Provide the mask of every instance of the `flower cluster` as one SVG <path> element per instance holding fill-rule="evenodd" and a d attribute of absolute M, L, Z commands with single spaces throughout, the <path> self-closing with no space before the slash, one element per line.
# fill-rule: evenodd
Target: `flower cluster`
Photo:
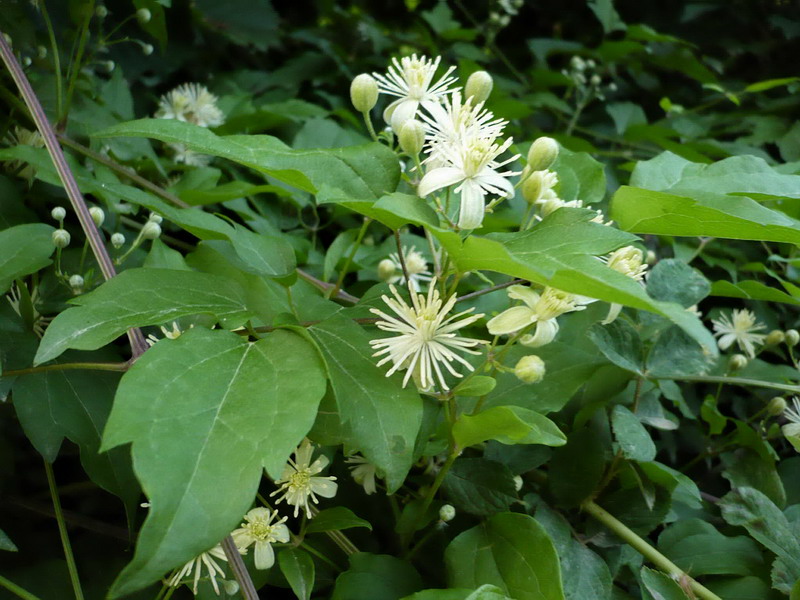
<path fill-rule="evenodd" d="M 216 127 L 224 123 L 224 115 L 217 105 L 217 97 L 208 91 L 206 87 L 196 83 L 187 83 L 179 86 L 162 96 L 154 116 L 161 119 L 173 119 L 197 125 L 201 127 Z M 207 166 L 211 160 L 209 156 L 197 153 L 189 149 L 183 144 L 172 143 L 168 145 L 173 151 L 175 161 L 192 166 Z"/>
<path fill-rule="evenodd" d="M 381 278 L 391 284 L 406 285 L 406 278 L 403 269 L 403 262 L 405 263 L 405 269 L 408 275 L 408 284 L 414 292 L 420 292 L 420 282 L 430 282 L 432 278 L 431 273 L 428 268 L 427 262 L 424 257 L 415 247 L 402 247 L 403 260 L 402 262 L 399 253 L 392 253 L 388 258 L 381 261 L 378 266 L 378 273 Z"/>

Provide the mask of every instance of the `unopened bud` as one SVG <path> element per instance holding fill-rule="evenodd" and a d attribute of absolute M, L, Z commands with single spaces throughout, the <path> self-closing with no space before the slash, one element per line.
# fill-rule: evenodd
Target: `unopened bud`
<path fill-rule="evenodd" d="M 464 92 L 467 99 L 472 98 L 472 105 L 485 102 L 488 98 L 493 88 L 493 80 L 490 74 L 485 71 L 476 71 L 470 75 L 465 86 Z"/>
<path fill-rule="evenodd" d="M 27 67 L 31 65 L 32 63 L 32 59 L 29 57 L 27 56 L 23 57 L 22 62 L 23 67 Z"/>
<path fill-rule="evenodd" d="M 649 265 L 653 265 L 657 261 L 657 257 L 656 253 L 652 250 L 647 250 L 645 262 Z"/>
<path fill-rule="evenodd" d="M 523 196 L 527 203 L 532 204 L 539 200 L 542 194 L 543 186 L 543 171 L 536 171 L 524 180 L 522 187 Z"/>
<path fill-rule="evenodd" d="M 89 212 L 95 224 L 98 228 L 102 225 L 105 219 L 105 213 L 100 207 L 94 206 L 89 209 Z"/>
<path fill-rule="evenodd" d="M 785 341 L 788 347 L 792 347 L 796 346 L 800 341 L 800 334 L 797 330 L 793 329 L 789 329 L 784 332 L 785 337 Z"/>
<path fill-rule="evenodd" d="M 453 506 L 449 504 L 445 504 L 440 508 L 439 512 L 439 516 L 440 520 L 444 522 L 448 522 L 452 520 L 456 515 L 456 510 Z"/>
<path fill-rule="evenodd" d="M 40 46 L 37 46 L 37 54 L 38 58 L 43 59 L 47 57 L 48 51 L 46 47 L 42 45 L 38 45 Z"/>
<path fill-rule="evenodd" d="M 163 220 L 163 217 L 162 217 L 156 213 L 151 212 L 148 219 L 150 222 L 154 222 L 158 224 L 161 224 Z"/>
<path fill-rule="evenodd" d="M 142 51 L 145 56 L 149 56 L 153 53 L 154 49 L 153 45 L 145 43 L 142 47 Z"/>
<path fill-rule="evenodd" d="M 533 384 L 542 380 L 546 371 L 544 362 L 538 355 L 528 355 L 523 357 L 519 360 L 514 368 L 514 373 L 518 379 L 527 384 Z"/>
<path fill-rule="evenodd" d="M 95 8 L 95 14 L 98 18 L 102 19 L 108 16 L 108 10 L 104 5 L 100 5 Z"/>
<path fill-rule="evenodd" d="M 68 231 L 63 229 L 59 229 L 53 232 L 52 237 L 53 244 L 58 248 L 64 248 L 68 246 L 70 242 L 71 237 Z"/>
<path fill-rule="evenodd" d="M 63 221 L 66 215 L 66 210 L 62 207 L 59 206 L 52 209 L 51 213 L 51 217 L 55 220 L 60 222 Z"/>
<path fill-rule="evenodd" d="M 383 259 L 378 265 L 378 275 L 381 280 L 386 281 L 393 277 L 396 272 L 396 267 L 394 262 L 390 259 Z"/>
<path fill-rule="evenodd" d="M 735 354 L 730 357 L 728 364 L 729 369 L 733 371 L 741 370 L 746 367 L 748 363 L 748 358 L 741 354 Z"/>
<path fill-rule="evenodd" d="M 595 86 L 599 86 L 601 83 L 601 78 L 599 75 L 595 74 L 590 79 L 590 81 L 591 85 Z"/>
<path fill-rule="evenodd" d="M 541 171 L 549 169 L 553 164 L 558 156 L 559 150 L 558 144 L 554 139 L 547 137 L 540 137 L 534 141 L 529 150 L 527 157 L 528 166 L 535 171 Z"/>
<path fill-rule="evenodd" d="M 415 119 L 409 119 L 403 123 L 399 130 L 398 139 L 400 146 L 404 152 L 411 156 L 416 156 L 422 151 L 425 140 L 425 131 L 423 125 Z"/>
<path fill-rule="evenodd" d="M 581 57 L 576 55 L 571 58 L 570 64 L 573 69 L 581 71 L 586 68 L 586 64 Z"/>
<path fill-rule="evenodd" d="M 771 416 L 778 416 L 782 414 L 786 408 L 787 404 L 784 398 L 780 397 L 773 397 L 769 402 L 767 408 L 767 413 Z"/>
<path fill-rule="evenodd" d="M 140 24 L 146 24 L 151 20 L 152 16 L 150 10 L 146 8 L 141 8 L 136 11 L 136 18 Z"/>
<path fill-rule="evenodd" d="M 769 346 L 773 345 L 777 345 L 783 343 L 785 339 L 785 335 L 783 331 L 779 330 L 772 330 L 767 336 L 765 340 L 765 344 Z"/>
<path fill-rule="evenodd" d="M 153 240 L 157 238 L 161 235 L 161 228 L 159 224 L 150 220 L 149 222 L 145 224 L 141 232 L 143 239 Z"/>
<path fill-rule="evenodd" d="M 82 290 L 84 283 L 84 279 L 81 275 L 75 274 L 69 278 L 69 284 L 73 290 L 77 292 Z"/>
<path fill-rule="evenodd" d="M 596 65 L 595 61 L 591 59 L 587 59 L 585 62 L 586 68 L 590 69 L 594 69 Z"/>
<path fill-rule="evenodd" d="M 114 233 L 111 237 L 111 243 L 114 248 L 118 249 L 124 245 L 126 240 L 124 235 L 121 233 Z"/>
<path fill-rule="evenodd" d="M 108 73 L 110 73 L 114 71 L 115 67 L 115 62 L 112 60 L 107 60 L 109 61 L 104 61 L 100 63 L 103 69 Z"/>
<path fill-rule="evenodd" d="M 518 493 L 520 491 L 523 485 L 523 481 L 522 476 L 518 475 L 513 478 L 513 480 L 515 489 Z"/>
<path fill-rule="evenodd" d="M 376 80 L 369 74 L 364 73 L 355 77 L 351 83 L 350 92 L 352 104 L 356 110 L 362 113 L 368 112 L 376 105 L 378 97 L 378 86 Z"/>
<path fill-rule="evenodd" d="M 13 41 L 12 39 L 7 33 L 3 33 L 3 35 L 4 39 L 9 46 L 11 46 L 13 45 Z"/>
<path fill-rule="evenodd" d="M 223 580 L 223 587 L 225 591 L 228 596 L 235 596 L 240 591 L 240 586 L 238 582 L 234 580 Z"/>

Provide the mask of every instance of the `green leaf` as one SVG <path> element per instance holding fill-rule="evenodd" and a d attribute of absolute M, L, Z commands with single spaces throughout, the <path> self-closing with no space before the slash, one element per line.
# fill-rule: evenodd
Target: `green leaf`
<path fill-rule="evenodd" d="M 766 80 L 750 84 L 744 88 L 744 92 L 755 93 L 765 91 L 777 87 L 784 86 L 797 81 L 800 80 L 798 77 L 788 77 L 786 78 L 781 78 Z"/>
<path fill-rule="evenodd" d="M 713 357 L 708 354 L 703 347 L 698 344 L 683 331 L 677 327 L 670 327 L 659 335 L 649 353 L 646 365 L 647 375 L 653 378 L 695 375 L 705 373 L 714 363 Z"/>
<path fill-rule="evenodd" d="M 15 279 L 36 272 L 50 264 L 49 258 L 55 249 L 52 240 L 53 228 L 46 224 L 37 223 L 14 226 L 0 231 L 0 294 L 6 293 Z"/>
<path fill-rule="evenodd" d="M 384 370 L 376 367 L 369 344 L 370 337 L 362 327 L 339 314 L 310 327 L 307 331 L 320 348 L 337 402 L 341 422 L 347 434 L 348 448 L 359 449 L 366 459 L 384 472 L 390 494 L 401 486 L 414 460 L 413 451 L 422 420 L 422 402 L 417 392 L 400 386 L 400 374 L 388 379 Z"/>
<path fill-rule="evenodd" d="M 610 103 L 606 105 L 606 112 L 612 117 L 617 133 L 622 135 L 630 126 L 637 125 L 646 124 L 647 120 L 646 115 L 641 106 L 632 102 L 618 102 L 614 103 Z"/>
<path fill-rule="evenodd" d="M 644 600 L 689 600 L 689 598 L 678 583 L 670 577 L 658 571 L 653 570 L 643 566 L 640 572 L 642 582 L 646 591 L 643 596 Z"/>
<path fill-rule="evenodd" d="M 708 281 L 701 273 L 684 262 L 676 259 L 662 259 L 652 268 L 647 277 L 647 293 L 655 299 L 670 302 L 675 302 L 686 308 L 693 306 L 710 294 L 710 285 Z"/>
<path fill-rule="evenodd" d="M 450 543 L 445 552 L 449 584 L 454 587 L 475 588 L 483 584 L 494 584 L 507 595 L 518 600 L 564 600 L 560 566 L 553 543 L 543 528 L 530 516 L 511 513 L 502 513 L 491 517 L 479 525 L 460 534 Z"/>
<path fill-rule="evenodd" d="M 605 464 L 605 445 L 599 434 L 595 430 L 585 427 L 574 431 L 569 435 L 566 445 L 554 451 L 553 456 L 549 464 L 549 474 L 547 487 L 559 504 L 567 506 L 577 506 L 590 495 L 603 476 Z"/>
<path fill-rule="evenodd" d="M 184 317 L 200 314 L 214 315 L 224 326 L 235 327 L 242 325 L 249 317 L 242 290 L 231 280 L 220 276 L 181 270 L 153 269 L 128 269 L 106 282 L 96 289 L 73 300 L 78 306 L 61 312 L 47 328 L 34 360 L 37 365 L 56 358 L 67 349 L 94 350 L 109 343 L 121 335 L 129 328 L 161 324 Z"/>
<path fill-rule="evenodd" d="M 458 508 L 472 514 L 485 516 L 508 510 L 517 497 L 513 474 L 504 464 L 482 458 L 458 458 L 443 480 L 443 488 L 451 502 Z"/>
<path fill-rule="evenodd" d="M 245 0 L 229 0 L 224 4 L 210 0 L 195 0 L 192 5 L 193 10 L 198 12 L 205 28 L 216 31 L 235 44 L 248 47 L 252 46 L 263 52 L 278 43 L 280 19 L 271 2 L 267 0 L 256 2 Z"/>
<path fill-rule="evenodd" d="M 753 488 L 744 487 L 733 490 L 724 496 L 719 504 L 724 520 L 732 525 L 744 527 L 755 540 L 777 555 L 772 571 L 774 587 L 785 594 L 789 594 L 794 584 L 800 577 L 800 543 L 785 515 L 764 494 Z"/>
<path fill-rule="evenodd" d="M 743 487 L 750 487 L 756 489 L 764 494 L 780 508 L 785 508 L 787 499 L 785 489 L 776 469 L 776 460 L 771 456 L 763 456 L 751 448 L 739 447 L 730 452 L 726 452 L 721 455 L 722 463 L 724 467 L 723 476 L 730 481 L 732 488 Z M 742 445 L 742 441 L 736 440 Z"/>
<path fill-rule="evenodd" d="M 497 380 L 493 377 L 477 375 L 473 375 L 472 377 L 455 387 L 453 391 L 455 395 L 470 397 L 480 397 L 488 394 L 492 392 L 496 386 Z"/>
<path fill-rule="evenodd" d="M 555 190 L 559 198 L 568 201 L 579 199 L 586 203 L 600 202 L 606 194 L 606 179 L 603 165 L 586 152 L 574 152 L 562 147 L 559 151 L 557 159 L 551 168 L 558 176 L 558 183 Z"/>
<path fill-rule="evenodd" d="M 338 189 L 323 188 L 317 196 L 318 204 L 337 204 L 371 218 L 395 230 L 410 223 L 419 225 L 423 224 L 438 227 L 439 219 L 434 210 L 421 198 L 407 194 L 399 193 L 387 194 L 376 201 L 368 200 L 356 200 L 342 195 Z"/>
<path fill-rule="evenodd" d="M 418 592 L 401 600 L 514 600 L 505 594 L 496 585 L 484 584 L 474 591 L 463 589 L 431 589 Z"/>
<path fill-rule="evenodd" d="M 756 280 L 742 280 L 735 283 L 727 281 L 721 280 L 713 283 L 710 292 L 712 296 L 738 298 L 752 300 L 760 300 L 772 302 L 778 302 L 796 305 L 800 305 L 800 298 L 796 297 L 776 288 L 768 286 Z"/>
<path fill-rule="evenodd" d="M 616 405 L 612 412 L 611 421 L 613 432 L 623 454 L 627 459 L 643 462 L 653 461 L 656 454 L 656 447 L 649 434 L 636 415 L 627 408 L 621 405 Z"/>
<path fill-rule="evenodd" d="M 0 550 L 8 551 L 12 552 L 16 552 L 19 550 L 16 546 L 4 531 L 0 529 Z"/>
<path fill-rule="evenodd" d="M 643 348 L 638 331 L 624 319 L 618 319 L 607 325 L 597 324 L 591 327 L 586 334 L 609 361 L 626 370 L 641 375 L 643 371 L 642 365 L 643 359 Z"/>
<path fill-rule="evenodd" d="M 264 467 L 273 479 L 280 477 L 288 457 L 312 426 L 325 386 L 324 369 L 313 346 L 294 333 L 278 330 L 251 344 L 233 333 L 195 327 L 174 340 L 163 340 L 145 353 L 122 378 L 102 442 L 105 449 L 132 442 L 135 471 L 152 506 L 139 535 L 135 556 L 113 585 L 111 595 L 117 598 L 157 581 L 164 573 L 215 545 L 235 528 L 253 501 Z"/>
<path fill-rule="evenodd" d="M 362 552 L 350 556 L 350 569 L 337 577 L 331 600 L 397 600 L 419 590 L 422 586 L 422 581 L 416 570 L 407 562 L 389 555 L 376 555 Z"/>
<path fill-rule="evenodd" d="M 283 550 L 278 553 L 278 560 L 281 571 L 286 578 L 298 600 L 310 600 L 314 585 L 315 577 L 315 569 L 313 560 L 305 551 L 299 548 L 290 547 Z"/>
<path fill-rule="evenodd" d="M 617 30 L 625 30 L 627 27 L 620 17 L 614 6 L 613 0 L 592 0 L 587 4 L 602 25 L 604 33 L 607 34 Z"/>
<path fill-rule="evenodd" d="M 338 506 L 320 511 L 308 524 L 306 528 L 306 533 L 311 533 L 340 530 L 361 527 L 365 527 L 371 531 L 372 527 L 369 522 L 356 516 L 351 510 L 343 506 Z"/>
<path fill-rule="evenodd" d="M 354 200 L 374 200 L 397 189 L 400 174 L 399 165 L 395 154 L 384 145 L 376 143 L 341 148 L 309 150 L 293 150 L 275 137 L 262 135 L 236 135 L 220 137 L 205 128 L 176 120 L 154 119 L 142 119 L 116 125 L 93 135 L 100 138 L 121 136 L 154 138 L 167 143 L 179 143 L 196 152 L 224 158 L 255 169 L 306 192 L 315 193 L 324 187 L 338 192 L 340 196 Z"/>
<path fill-rule="evenodd" d="M 462 414 L 453 426 L 453 437 L 461 449 L 492 439 L 505 444 L 541 444 L 551 446 L 560 446 L 566 444 L 566 437 L 550 419 L 534 411 L 516 406 L 494 406 L 474 415 Z"/>

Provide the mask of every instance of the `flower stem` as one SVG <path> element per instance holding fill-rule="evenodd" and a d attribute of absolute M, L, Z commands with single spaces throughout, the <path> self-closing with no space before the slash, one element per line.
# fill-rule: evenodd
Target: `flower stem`
<path fill-rule="evenodd" d="M 40 7 L 47 31 L 51 47 L 51 52 L 53 56 L 53 60 L 55 73 L 56 93 L 56 104 L 57 114 L 61 114 L 63 103 L 63 92 L 62 73 L 59 49 L 55 38 L 55 34 L 45 1 L 42 1 Z"/>
<path fill-rule="evenodd" d="M 40 600 L 40 598 L 31 593 L 17 585 L 12 582 L 1 575 L 0 576 L 0 586 L 8 590 L 20 598 L 24 600 Z"/>
<path fill-rule="evenodd" d="M 245 600 L 259 600 L 259 597 L 248 571 L 234 542 L 232 537 L 229 535 L 222 540 L 221 544 L 229 563 L 234 576 L 240 587 L 240 592 Z"/>
<path fill-rule="evenodd" d="M 581 506 L 585 511 L 603 524 L 658 568 L 670 576 L 687 582 L 698 598 L 705 600 L 720 600 L 722 599 L 692 578 L 637 534 L 630 529 L 623 523 L 592 501 L 587 501 Z"/>
<path fill-rule="evenodd" d="M 378 142 L 379 140 L 372 123 L 370 113 L 369 111 L 364 111 L 362 114 L 369 133 L 374 142 Z"/>
<path fill-rule="evenodd" d="M 91 362 L 64 363 L 38 366 L 14 370 L 7 370 L 0 372 L 1 377 L 9 377 L 20 376 L 40 372 L 70 370 L 91 370 L 124 372 L 130 368 L 130 361 L 115 363 Z"/>
<path fill-rule="evenodd" d="M 67 531 L 52 467 L 48 461 L 44 460 L 44 465 L 51 497 L 56 518 L 71 582 L 76 600 L 83 600 L 84 598 L 75 561 Z"/>
<path fill-rule="evenodd" d="M 371 220 L 369 217 L 365 217 L 353 245 L 352 249 L 347 257 L 344 265 L 340 272 L 339 276 L 335 285 L 328 293 L 328 298 L 335 296 L 339 291 L 343 283 L 344 279 L 365 235 Z"/>
<path fill-rule="evenodd" d="M 463 301 L 472 299 L 488 293 L 507 288 L 513 285 L 524 283 L 525 280 L 521 279 L 515 279 L 507 282 L 461 296 L 456 299 L 456 303 Z"/>
<path fill-rule="evenodd" d="M 399 260 L 401 267 L 409 293 L 413 298 L 415 293 L 412 287 L 403 251 L 400 237 L 399 230 L 395 230 L 394 233 L 398 254 Z"/>
<path fill-rule="evenodd" d="M 723 376 L 676 376 L 672 377 L 668 376 L 658 377 L 654 379 L 674 380 L 686 382 L 722 383 L 732 385 L 760 387 L 781 390 L 795 394 L 800 394 L 800 386 L 772 382 L 747 378 Z"/>
<path fill-rule="evenodd" d="M 95 0 L 91 0 L 82 7 L 85 12 L 85 17 L 81 25 L 77 50 L 68 69 L 68 81 L 66 97 L 59 118 L 59 123 L 66 123 L 69 110 L 77 79 L 79 74 L 87 39 L 89 27 L 94 11 Z"/>

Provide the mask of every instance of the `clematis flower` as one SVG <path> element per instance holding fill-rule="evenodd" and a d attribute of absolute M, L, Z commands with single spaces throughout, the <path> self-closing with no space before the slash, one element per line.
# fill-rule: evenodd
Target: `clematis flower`
<path fill-rule="evenodd" d="M 351 475 L 356 482 L 363 487 L 366 494 L 370 495 L 376 492 L 376 466 L 368 461 L 362 456 L 358 455 L 354 455 L 347 458 L 345 462 L 349 464 Z"/>
<path fill-rule="evenodd" d="M 755 358 L 755 344 L 763 344 L 766 335 L 755 333 L 766 328 L 765 324 L 757 323 L 755 314 L 747 309 L 734 309 L 730 316 L 723 314 L 719 319 L 711 320 L 715 331 L 714 336 L 719 337 L 718 345 L 721 350 L 727 350 L 735 341 L 744 353 L 750 358 Z"/>
<path fill-rule="evenodd" d="M 317 495 L 326 498 L 331 498 L 335 496 L 338 486 L 335 482 L 336 477 L 330 476 L 317 476 L 329 463 L 329 459 L 323 455 L 318 457 L 312 464 L 311 460 L 314 450 L 311 442 L 306 438 L 294 452 L 295 460 L 290 458 L 280 479 L 274 482 L 280 487 L 269 496 L 281 495 L 276 503 L 284 502 L 294 507 L 294 514 L 296 518 L 300 509 L 304 509 L 308 518 L 312 517 L 311 508 L 309 502 L 318 503 Z"/>
<path fill-rule="evenodd" d="M 276 542 L 287 543 L 290 539 L 290 533 L 288 528 L 284 523 L 288 518 L 287 516 L 274 522 L 272 521 L 278 517 L 278 513 L 263 507 L 258 507 L 249 511 L 244 517 L 244 521 L 238 529 L 234 530 L 231 534 L 235 544 L 240 551 L 244 551 L 251 545 L 255 545 L 254 561 L 256 569 L 263 570 L 271 568 L 275 561 L 274 551 L 271 544 Z"/>
<path fill-rule="evenodd" d="M 171 587 L 177 587 L 181 585 L 182 581 L 185 577 L 192 577 L 192 592 L 197 595 L 199 582 L 205 570 L 214 590 L 218 596 L 220 591 L 217 579 L 218 575 L 224 581 L 224 572 L 217 562 L 219 560 L 227 562 L 227 558 L 220 544 L 216 546 L 192 559 L 183 565 L 168 581 L 167 585 Z"/>
<path fill-rule="evenodd" d="M 633 246 L 626 246 L 613 252 L 606 257 L 602 259 L 608 267 L 627 276 L 635 281 L 642 282 L 647 269 L 647 265 L 644 261 L 644 255 L 641 250 Z M 602 322 L 603 325 L 613 322 L 619 314 L 622 308 L 622 304 L 612 303 L 607 316 Z"/>
<path fill-rule="evenodd" d="M 432 278 L 428 265 L 423 255 L 413 246 L 409 248 L 404 246 L 402 250 L 410 285 L 415 292 L 420 292 L 420 282 L 430 282 Z M 394 269 L 394 274 L 385 281 L 391 284 L 398 283 L 405 286 L 406 280 L 402 268 L 402 264 L 398 253 L 392 253 L 389 258 Z"/>
<path fill-rule="evenodd" d="M 448 94 L 454 91 L 451 86 L 458 78 L 449 75 L 456 68 L 451 66 L 436 83 L 431 83 L 442 57 L 437 57 L 432 60 L 424 56 L 419 57 L 415 54 L 410 57 L 394 58 L 386 74 L 373 73 L 381 93 L 398 97 L 384 111 L 384 120 L 391 125 L 394 131 L 399 132 L 400 126 L 407 120 L 415 117 L 421 105 L 427 110 L 437 105 Z"/>
<path fill-rule="evenodd" d="M 161 97 L 158 109 L 155 114 L 155 118 L 174 119 L 195 124 L 204 127 L 215 127 L 221 125 L 224 121 L 223 113 L 217 106 L 217 97 L 208 91 L 206 87 L 196 83 L 189 83 L 178 86 Z"/>

